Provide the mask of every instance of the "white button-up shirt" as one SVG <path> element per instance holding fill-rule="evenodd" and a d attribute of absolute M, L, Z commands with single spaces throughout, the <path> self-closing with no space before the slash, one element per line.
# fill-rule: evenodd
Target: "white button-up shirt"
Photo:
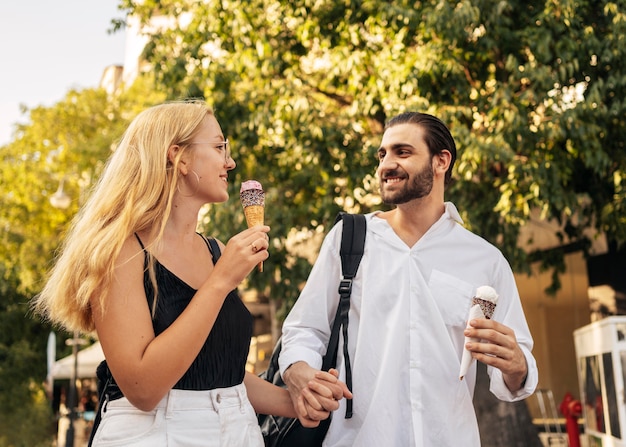
<path fill-rule="evenodd" d="M 345 419 L 345 398 L 333 416 L 324 446 L 479 447 L 480 441 L 472 400 L 476 376 L 475 361 L 463 381 L 459 380 L 460 361 L 464 344 L 464 335 L 471 299 L 479 286 L 490 285 L 499 293 L 499 299 L 493 318 L 513 329 L 527 360 L 529 372 L 524 388 L 513 394 L 506 388 L 500 370 L 488 368 L 491 392 L 502 400 L 515 401 L 530 396 L 537 385 L 538 375 L 535 361 L 531 353 L 533 342 L 525 318 L 512 272 L 508 263 L 497 248 L 465 229 L 455 206 L 447 201 L 444 214 L 413 247 L 408 247 L 395 233 L 386 220 L 376 217 L 376 213 L 367 215 L 367 234 L 364 254 L 352 288 L 348 335 L 353 384 L 353 418 Z M 313 367 L 320 369 L 338 302 L 338 286 L 341 275 L 340 255 L 341 223 L 326 237 L 306 285 L 283 325 L 283 346 L 279 363 L 282 372 L 295 361 L 305 361 Z M 341 338 L 337 365 L 341 380 L 346 380 Z"/>

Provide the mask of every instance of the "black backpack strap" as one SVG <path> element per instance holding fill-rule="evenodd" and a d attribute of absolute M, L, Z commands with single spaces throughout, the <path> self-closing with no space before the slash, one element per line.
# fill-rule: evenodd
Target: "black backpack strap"
<path fill-rule="evenodd" d="M 346 372 L 346 386 L 352 391 L 352 383 L 351 364 L 348 351 L 348 330 L 350 302 L 352 283 L 363 255 L 366 231 L 365 215 L 357 214 L 340 213 L 335 222 L 343 219 L 343 228 L 340 252 L 343 278 L 340 282 L 338 290 L 340 296 L 339 303 L 328 346 L 328 352 L 334 354 L 325 356 L 323 370 L 327 370 L 336 365 L 336 360 L 338 347 L 339 329 L 342 328 L 343 342 L 343 349 Z M 352 399 L 347 399 L 346 418 L 352 418 Z"/>
<path fill-rule="evenodd" d="M 343 219 L 343 232 L 340 253 L 342 265 L 342 272 L 344 279 L 352 280 L 356 274 L 359 265 L 364 252 L 364 248 L 366 232 L 366 223 L 365 216 L 361 214 L 354 214 L 340 213 L 337 219 Z M 348 294 L 351 291 L 351 285 Z"/>

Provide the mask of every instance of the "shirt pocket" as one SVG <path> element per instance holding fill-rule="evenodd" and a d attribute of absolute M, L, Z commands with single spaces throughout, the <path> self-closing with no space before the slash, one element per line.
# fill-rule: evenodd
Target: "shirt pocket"
<path fill-rule="evenodd" d="M 467 319 L 474 290 L 473 285 L 449 274 L 437 270 L 433 270 L 430 277 L 429 284 L 430 290 L 438 308 L 446 325 L 454 327 L 465 327 L 467 323 Z"/>

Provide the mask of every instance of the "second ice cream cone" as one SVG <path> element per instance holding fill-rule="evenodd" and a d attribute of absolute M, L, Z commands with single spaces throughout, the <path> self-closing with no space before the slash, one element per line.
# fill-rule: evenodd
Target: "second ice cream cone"
<path fill-rule="evenodd" d="M 465 337 L 464 341 L 464 345 L 459 376 L 462 381 L 472 363 L 473 359 L 471 353 L 465 348 L 465 344 L 472 342 L 478 342 L 479 339 L 471 337 Z M 469 326 L 469 321 L 473 319 L 485 318 L 484 314 L 480 306 L 477 304 L 470 309 L 468 320 L 468 328 Z"/>
<path fill-rule="evenodd" d="M 470 321 L 476 319 L 491 319 L 495 310 L 498 297 L 497 293 L 491 286 L 481 286 L 477 288 L 475 296 L 472 298 L 471 305 L 467 322 L 467 327 L 470 328 Z M 472 363 L 473 358 L 470 352 L 465 348 L 465 344 L 472 342 L 477 342 L 480 340 L 473 338 L 465 337 L 459 376 L 462 381 Z"/>

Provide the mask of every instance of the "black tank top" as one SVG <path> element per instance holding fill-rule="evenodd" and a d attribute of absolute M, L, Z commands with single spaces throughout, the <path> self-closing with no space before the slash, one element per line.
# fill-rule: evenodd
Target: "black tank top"
<path fill-rule="evenodd" d="M 245 369 L 253 328 L 253 317 L 243 303 L 236 289 L 228 294 L 207 339 L 193 363 L 173 388 L 187 390 L 207 390 L 234 386 L 242 383 L 245 373 Z M 155 260 L 155 271 L 158 288 L 157 308 L 153 318 L 153 328 L 157 336 L 170 326 L 184 310 L 197 291 Z M 149 256 L 141 240 L 136 236 L 144 251 L 145 257 L 144 287 L 151 310 L 154 299 L 154 291 L 147 269 Z M 200 235 L 206 243 L 215 264 L 221 253 L 217 242 L 213 239 L 207 239 Z M 99 369 L 104 368 L 108 369 L 104 364 Z M 115 386 L 114 379 L 111 384 Z"/>
<path fill-rule="evenodd" d="M 253 328 L 253 317 L 240 299 L 237 290 L 233 290 L 227 296 L 209 335 L 197 357 L 183 376 L 174 387 L 174 389 L 194 390 L 206 390 L 233 386 L 242 383 L 245 373 L 245 369 Z M 157 307 L 153 320 L 153 328 L 157 336 L 170 326 L 186 308 L 196 291 L 183 281 L 156 261 L 155 270 L 158 289 Z M 150 309 L 152 309 L 154 293 L 147 269 L 144 274 L 144 286 Z M 212 254 L 214 265 L 221 254 L 218 244 L 212 239 L 208 240 L 202 237 Z M 148 255 L 146 251 L 145 266 L 148 266 Z"/>

